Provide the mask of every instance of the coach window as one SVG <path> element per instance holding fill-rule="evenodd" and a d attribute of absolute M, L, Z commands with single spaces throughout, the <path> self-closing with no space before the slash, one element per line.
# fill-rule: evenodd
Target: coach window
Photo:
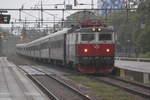
<path fill-rule="evenodd" d="M 48 42 L 45 42 L 41 44 L 42 49 L 44 49 L 48 48 Z"/>
<path fill-rule="evenodd" d="M 95 40 L 95 34 L 81 34 L 81 41 L 91 41 Z"/>

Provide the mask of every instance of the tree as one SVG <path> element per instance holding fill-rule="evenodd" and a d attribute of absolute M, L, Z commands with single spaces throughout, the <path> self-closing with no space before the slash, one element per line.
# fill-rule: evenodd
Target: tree
<path fill-rule="evenodd" d="M 141 25 L 143 25 L 146 27 L 141 27 L 141 30 L 139 35 L 138 36 L 136 41 L 138 41 L 136 43 L 138 47 L 142 49 L 144 52 L 144 53 L 149 52 L 150 52 L 150 22 L 149 17 L 150 19 L 150 12 L 149 14 L 150 8 L 150 1 L 148 0 L 146 0 L 140 4 L 138 9 L 137 12 L 138 12 L 140 17 L 139 18 L 140 22 L 141 20 Z"/>

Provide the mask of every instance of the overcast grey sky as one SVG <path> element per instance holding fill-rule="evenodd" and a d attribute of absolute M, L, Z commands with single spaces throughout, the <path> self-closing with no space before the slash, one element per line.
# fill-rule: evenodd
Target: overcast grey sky
<path fill-rule="evenodd" d="M 24 8 L 30 8 L 35 6 L 36 5 L 41 3 L 41 0 L 0 0 L 0 8 L 21 8 L 23 4 L 24 6 Z M 25 13 L 29 13 L 31 15 L 38 17 L 40 16 L 40 13 L 39 12 L 35 12 L 23 11 L 22 14 L 22 19 L 33 20 L 39 19 L 31 16 L 30 16 L 27 14 Z M 42 0 L 43 4 L 61 4 L 65 1 L 63 0 Z M 15 19 L 19 19 L 19 15 L 18 11 L 10 11 L 7 13 L 11 14 L 11 21 L 14 21 Z M 62 17 L 62 13 L 59 11 L 49 11 L 50 14 L 57 14 L 56 19 L 56 20 L 60 20 Z M 49 15 L 45 12 L 44 13 L 44 20 L 49 20 L 49 19 L 53 20 L 54 18 L 53 16 Z M 79 4 L 80 3 L 91 4 L 91 2 L 92 0 L 77 0 Z M 74 2 L 74 0 L 65 0 L 66 4 L 73 4 Z M 90 8 L 90 6 L 78 6 L 75 8 Z M 65 13 L 65 17 L 72 13 L 73 13 L 75 12 L 67 11 Z M 42 8 L 54 8 L 54 6 L 45 6 Z M 95 5 L 96 8 L 97 4 L 96 6 L 97 3 L 97 0 L 93 0 Z M 62 8 L 62 6 L 58 6 L 58 8 Z M 52 24 L 51 25 L 52 27 Z"/>
<path fill-rule="evenodd" d="M 23 4 L 25 4 L 26 7 L 33 6 L 33 5 L 39 3 L 37 2 L 41 2 L 41 0 L 0 0 L 0 8 L 15 8 L 13 7 L 18 8 Z M 45 3 L 54 4 L 62 3 L 65 1 L 63 0 L 42 0 L 44 4 Z M 92 0 L 77 0 L 79 3 L 91 3 Z M 68 3 L 70 2 L 70 4 L 73 4 L 74 0 L 65 0 L 67 4 Z M 93 0 L 96 4 L 97 0 Z"/>

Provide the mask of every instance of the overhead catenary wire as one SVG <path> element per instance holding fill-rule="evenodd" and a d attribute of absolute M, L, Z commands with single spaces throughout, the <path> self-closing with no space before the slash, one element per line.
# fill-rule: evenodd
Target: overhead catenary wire
<path fill-rule="evenodd" d="M 23 13 L 35 18 L 39 18 L 38 17 L 31 14 L 24 11 L 23 12 Z"/>

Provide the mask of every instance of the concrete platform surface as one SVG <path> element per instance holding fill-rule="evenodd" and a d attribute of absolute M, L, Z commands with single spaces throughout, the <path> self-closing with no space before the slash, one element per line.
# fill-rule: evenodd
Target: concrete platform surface
<path fill-rule="evenodd" d="M 36 86 L 36 85 L 32 83 L 33 82 L 24 75 L 26 74 L 23 74 L 17 66 L 12 63 L 8 61 L 6 57 L 0 57 L 0 100 L 49 100 L 47 96 L 40 91 Z"/>
<path fill-rule="evenodd" d="M 141 72 L 146 73 L 150 73 L 150 62 L 145 62 L 131 61 L 127 61 L 119 60 L 115 60 L 115 66 L 122 69 L 125 69 L 133 71 Z"/>

